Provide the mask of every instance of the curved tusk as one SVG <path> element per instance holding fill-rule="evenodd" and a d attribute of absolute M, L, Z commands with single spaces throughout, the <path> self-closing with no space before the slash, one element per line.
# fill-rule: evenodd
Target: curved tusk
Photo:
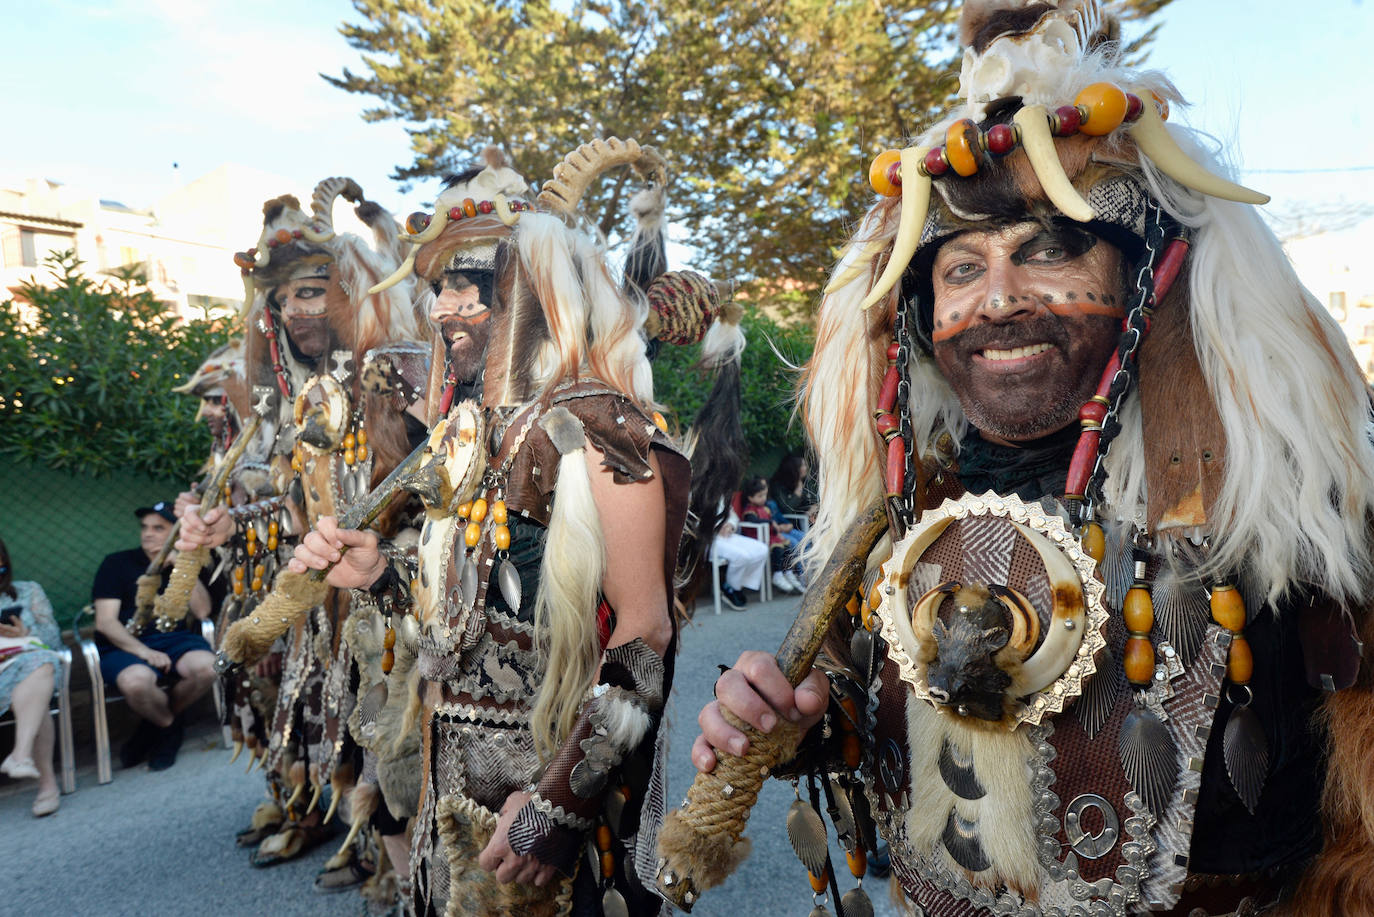
<path fill-rule="evenodd" d="M 267 265 L 270 259 L 270 248 L 268 244 L 269 235 L 265 225 L 257 244 L 257 251 L 254 260 L 255 267 L 263 267 Z"/>
<path fill-rule="evenodd" d="M 1008 645 L 1018 651 L 1023 660 L 1030 655 L 1039 639 L 1040 629 L 1039 615 L 1026 596 L 1011 587 L 998 585 L 990 585 L 989 590 L 1009 611 L 1013 624 Z"/>
<path fill-rule="evenodd" d="M 1039 649 L 1025 661 L 1007 693 L 1015 697 L 1022 697 L 1044 689 L 1061 676 L 1072 662 L 1082 642 L 1087 621 L 1085 600 L 1081 581 L 1070 559 L 1052 545 L 1045 537 L 1018 523 L 1012 523 L 1032 545 L 1043 560 L 1054 598 L 1048 633 Z"/>
<path fill-rule="evenodd" d="M 238 759 L 244 748 L 244 743 L 241 741 L 235 741 L 233 744 L 233 753 L 228 763 L 233 764 Z"/>
<path fill-rule="evenodd" d="M 407 278 L 413 270 L 419 244 L 413 244 L 411 249 L 406 258 L 398 268 L 391 275 L 368 289 L 368 295 L 375 295 L 398 284 Z"/>
<path fill-rule="evenodd" d="M 257 765 L 259 769 L 265 769 L 269 751 L 267 747 L 264 746 L 261 753 L 256 760 Z"/>
<path fill-rule="evenodd" d="M 311 798 L 307 806 L 306 811 L 308 813 L 315 810 L 322 796 L 322 786 L 317 783 L 313 785 L 313 790 Z"/>
<path fill-rule="evenodd" d="M 866 242 L 860 250 L 857 246 L 852 246 L 849 253 L 852 257 L 830 281 L 823 290 L 823 295 L 829 295 L 851 282 L 869 269 L 873 260 L 886 244 L 886 240 L 880 239 L 873 239 Z"/>
<path fill-rule="evenodd" d="M 302 234 L 305 239 L 312 242 L 320 243 L 327 242 L 335 238 L 336 234 L 332 231 L 321 232 L 317 232 L 309 226 L 302 227 Z"/>
<path fill-rule="evenodd" d="M 338 807 L 340 798 L 342 794 L 338 792 L 333 792 L 331 798 L 331 802 L 323 819 L 322 824 L 328 824 L 336 812 Z"/>
<path fill-rule="evenodd" d="M 1073 186 L 1060 162 L 1050 130 L 1048 113 L 1043 105 L 1024 106 L 1013 117 L 1013 121 L 1020 129 L 1022 147 L 1047 197 L 1062 213 L 1079 222 L 1088 222 L 1095 216 L 1092 208 Z"/>
<path fill-rule="evenodd" d="M 305 781 L 295 785 L 291 794 L 287 800 L 284 807 L 288 809 L 292 808 L 299 800 L 303 794 L 305 787 Z"/>
<path fill-rule="evenodd" d="M 1151 160 L 1159 170 L 1180 184 L 1195 191 L 1217 198 L 1256 205 L 1269 203 L 1269 196 L 1238 185 L 1212 173 L 1195 161 L 1181 149 L 1170 134 L 1149 94 L 1145 93 L 1141 96 L 1144 102 L 1140 117 L 1130 128 L 1130 134 L 1140 152 Z"/>
<path fill-rule="evenodd" d="M 920 168 L 930 146 L 918 146 L 904 149 L 900 157 L 900 174 L 902 178 L 902 201 L 899 224 L 890 256 L 884 271 L 863 302 L 862 308 L 866 310 L 886 297 L 898 282 L 918 247 L 928 211 L 932 179 Z"/>
<path fill-rule="evenodd" d="M 243 272 L 244 299 L 244 305 L 240 315 L 240 319 L 245 320 L 251 310 L 255 296 L 255 285 L 251 273 Z"/>
<path fill-rule="evenodd" d="M 944 598 L 959 590 L 962 585 L 956 581 L 947 581 L 928 591 L 918 602 L 911 616 L 913 630 L 918 640 L 922 642 L 928 639 L 933 629 L 935 617 Z"/>
<path fill-rule="evenodd" d="M 513 226 L 519 221 L 519 215 L 510 209 L 506 196 L 502 193 L 498 192 L 495 196 L 493 203 L 494 209 L 498 216 L 506 226 Z"/>
<path fill-rule="evenodd" d="M 258 762 L 258 757 L 256 753 L 256 750 L 250 747 L 249 750 L 249 758 L 247 767 L 244 773 L 251 773 Z"/>
<path fill-rule="evenodd" d="M 404 239 L 417 245 L 423 244 L 433 240 L 439 236 L 447 225 L 449 218 L 447 209 L 438 209 L 427 227 L 421 232 L 417 234 L 403 234 Z"/>
<path fill-rule="evenodd" d="M 349 849 L 360 832 L 367 818 L 360 818 L 352 823 L 349 831 L 339 849 L 337 855 L 342 855 Z"/>

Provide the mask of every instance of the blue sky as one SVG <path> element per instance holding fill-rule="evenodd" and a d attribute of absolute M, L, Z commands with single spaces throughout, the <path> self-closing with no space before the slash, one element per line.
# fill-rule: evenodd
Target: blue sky
<path fill-rule="evenodd" d="M 0 0 L 7 48 L 0 60 L 0 179 L 41 176 L 73 184 L 134 206 L 147 206 L 162 193 L 229 161 L 280 174 L 307 188 L 323 175 L 352 174 L 370 195 L 403 215 L 433 196 L 434 184 L 421 184 L 405 195 L 387 177 L 394 164 L 409 161 L 407 135 L 398 123 L 364 124 L 359 116 L 367 100 L 333 89 L 317 76 L 361 63 L 337 32 L 338 23 L 357 17 L 347 0 L 50 0 L 40 4 Z M 1276 197 L 1274 208 L 1361 205 L 1374 209 L 1374 171 L 1322 171 L 1374 166 L 1374 126 L 1367 108 L 1370 48 L 1374 48 L 1374 12 L 1364 0 L 1248 0 L 1177 0 L 1167 8 L 1150 63 L 1168 71 L 1194 107 L 1176 115 L 1216 135 L 1244 171 L 1243 181 Z M 857 163 L 855 180 L 861 180 L 867 163 Z"/>

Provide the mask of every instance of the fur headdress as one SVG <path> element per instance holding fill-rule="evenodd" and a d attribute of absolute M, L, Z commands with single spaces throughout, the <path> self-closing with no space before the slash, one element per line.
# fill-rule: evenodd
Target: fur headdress
<path fill-rule="evenodd" d="M 863 218 L 829 284 L 819 313 L 816 350 L 803 379 L 805 414 L 812 441 L 827 445 L 819 456 L 821 503 L 809 550 L 824 558 L 861 507 L 881 496 L 885 447 L 870 425 L 899 308 L 919 326 L 929 312 L 929 264 L 941 242 L 964 229 L 1037 219 L 1073 219 L 1136 258 L 1147 206 L 1190 236 L 1191 253 L 1141 355 L 1141 390 L 1164 385 L 1175 374 L 1198 379 L 1195 388 L 1170 392 L 1180 406 L 1142 410 L 1141 391 L 1133 391 L 1121 410 L 1122 429 L 1108 455 L 1104 513 L 1128 520 L 1144 513 L 1160 534 L 1207 534 L 1212 540 L 1212 562 L 1220 569 L 1246 572 L 1259 592 L 1274 598 L 1301 584 L 1313 584 L 1347 605 L 1360 601 L 1370 582 L 1368 521 L 1374 511 L 1374 453 L 1368 438 L 1369 402 L 1363 380 L 1336 325 L 1299 281 L 1253 205 L 1268 199 L 1226 180 L 1192 132 L 1163 120 L 1181 97 L 1159 72 L 1131 70 L 1121 62 L 1117 26 L 1092 0 L 1051 3 L 979 2 L 966 5 L 959 29 L 966 47 L 959 105 L 903 149 L 878 156 L 869 173 L 879 197 Z M 908 413 L 916 452 L 933 461 L 937 442 L 955 450 L 968 421 L 930 357 L 912 348 Z M 1220 468 L 1186 468 L 1181 482 L 1151 450 L 1157 428 L 1191 423 L 1217 437 Z"/>

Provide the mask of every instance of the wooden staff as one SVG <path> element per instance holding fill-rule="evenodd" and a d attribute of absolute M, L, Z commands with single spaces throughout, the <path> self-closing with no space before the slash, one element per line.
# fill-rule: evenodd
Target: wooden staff
<path fill-rule="evenodd" d="M 270 593 L 252 613 L 236 621 L 226 632 L 215 666 L 222 672 L 236 666 L 255 662 L 267 653 L 274 642 L 312 608 L 324 601 L 329 588 L 325 581 L 326 574 L 338 563 L 334 562 L 323 569 L 299 575 L 285 569 L 278 574 Z M 407 489 L 429 455 L 429 440 L 419 445 L 366 496 L 339 515 L 338 528 L 360 530 L 369 527 L 402 491 Z M 345 545 L 340 555 L 349 549 Z"/>
<path fill-rule="evenodd" d="M 751 843 L 742 836 L 751 809 L 771 768 L 793 757 L 803 735 L 800 728 L 781 718 L 771 733 L 761 733 L 722 707 L 726 721 L 746 735 L 750 747 L 742 758 L 717 749 L 717 766 L 709 773 L 697 773 L 683 807 L 668 813 L 659 835 L 659 890 L 672 904 L 689 913 L 702 892 L 722 883 L 748 855 Z M 802 599 L 800 609 L 775 658 L 782 673 L 794 688 L 808 675 L 828 631 L 862 582 L 868 556 L 889 526 L 885 507 L 877 502 L 864 512 L 844 535 Z"/>
<path fill-rule="evenodd" d="M 179 553 L 167 586 L 157 598 L 154 607 L 157 628 L 162 631 L 170 631 L 184 619 L 189 607 L 190 596 L 202 568 L 210 558 L 210 547 L 202 546 L 191 551 Z M 201 507 L 207 511 L 223 503 L 224 485 L 262 423 L 262 416 L 255 414 L 241 431 L 219 464 L 207 479 Z"/>

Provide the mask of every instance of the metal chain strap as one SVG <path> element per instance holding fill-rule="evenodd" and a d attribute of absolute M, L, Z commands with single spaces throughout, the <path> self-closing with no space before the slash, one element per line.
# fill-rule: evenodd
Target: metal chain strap
<path fill-rule="evenodd" d="M 903 296 L 899 301 L 895 319 L 895 336 L 898 347 L 896 362 L 899 380 L 895 407 L 899 420 L 899 431 L 905 446 L 903 491 L 897 515 L 906 528 L 914 524 L 916 514 L 915 491 L 917 482 L 916 463 L 918 452 L 913 433 L 909 408 L 910 384 L 909 362 L 911 355 L 911 341 L 909 312 L 912 307 Z"/>
<path fill-rule="evenodd" d="M 1144 249 L 1135 278 L 1133 295 L 1124 330 L 1118 344 L 1119 366 L 1111 382 L 1108 395 L 1108 409 L 1102 423 L 1102 430 L 1095 462 L 1085 493 L 1084 519 L 1093 518 L 1092 507 L 1103 498 L 1103 488 L 1107 477 L 1105 462 L 1111 444 L 1120 430 L 1119 415 L 1137 372 L 1136 361 L 1149 318 L 1154 308 L 1155 265 L 1166 241 L 1167 232 L 1165 213 L 1152 199 L 1147 205 Z"/>

